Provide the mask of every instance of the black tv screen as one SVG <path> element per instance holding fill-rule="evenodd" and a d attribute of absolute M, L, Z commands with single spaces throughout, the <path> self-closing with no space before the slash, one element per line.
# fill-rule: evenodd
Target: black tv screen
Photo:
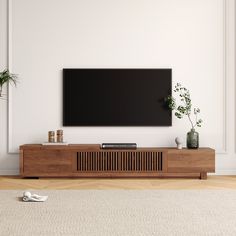
<path fill-rule="evenodd" d="M 171 69 L 63 69 L 63 126 L 171 126 L 172 122 L 171 112 L 166 105 L 164 101 L 165 97 L 171 95 L 172 81 L 172 73 Z"/>

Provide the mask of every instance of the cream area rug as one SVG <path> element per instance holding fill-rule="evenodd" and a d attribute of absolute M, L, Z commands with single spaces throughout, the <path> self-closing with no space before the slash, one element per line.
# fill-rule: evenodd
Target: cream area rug
<path fill-rule="evenodd" d="M 18 190 L 16 191 L 0 190 L 0 236 L 35 236 L 39 235 L 50 236 L 72 235 L 85 236 L 149 236 L 155 235 L 166 236 L 216 235 L 223 236 L 236 236 L 236 191 L 232 190 L 65 190 L 31 191 L 40 195 L 48 195 L 48 200 L 42 203 L 22 202 L 20 197 L 23 192 Z"/>

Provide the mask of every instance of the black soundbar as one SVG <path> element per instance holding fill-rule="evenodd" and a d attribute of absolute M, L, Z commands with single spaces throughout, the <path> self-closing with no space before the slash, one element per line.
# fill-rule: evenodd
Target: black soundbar
<path fill-rule="evenodd" d="M 135 143 L 102 143 L 102 149 L 135 149 L 137 148 L 137 144 Z"/>

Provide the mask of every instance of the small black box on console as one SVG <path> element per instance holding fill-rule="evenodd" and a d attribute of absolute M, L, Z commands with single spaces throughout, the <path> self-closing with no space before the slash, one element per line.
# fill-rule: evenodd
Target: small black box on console
<path fill-rule="evenodd" d="M 135 149 L 137 148 L 137 144 L 135 143 L 102 143 L 102 149 Z"/>

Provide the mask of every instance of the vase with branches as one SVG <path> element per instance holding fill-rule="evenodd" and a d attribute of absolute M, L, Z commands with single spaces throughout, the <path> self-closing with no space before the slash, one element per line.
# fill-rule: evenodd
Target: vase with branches
<path fill-rule="evenodd" d="M 181 85 L 180 83 L 177 83 L 173 91 L 178 95 L 179 99 L 179 103 L 177 106 L 177 103 L 176 98 L 172 96 L 168 96 L 167 98 L 167 102 L 168 106 L 171 110 L 175 111 L 175 115 L 178 119 L 182 119 L 186 115 L 191 125 L 191 131 L 187 133 L 187 147 L 190 148 L 198 148 L 199 146 L 199 136 L 198 132 L 195 131 L 195 127 L 201 127 L 203 121 L 198 117 L 200 112 L 200 108 L 193 108 L 189 90 Z M 193 115 L 192 113 L 193 110 Z"/>
<path fill-rule="evenodd" d="M 6 83 L 12 84 L 16 86 L 17 82 L 17 75 L 15 74 L 10 73 L 8 69 L 5 70 L 1 72 L 0 73 L 0 99 L 3 99 L 4 98 L 3 89 L 4 84 L 8 84 Z"/>

